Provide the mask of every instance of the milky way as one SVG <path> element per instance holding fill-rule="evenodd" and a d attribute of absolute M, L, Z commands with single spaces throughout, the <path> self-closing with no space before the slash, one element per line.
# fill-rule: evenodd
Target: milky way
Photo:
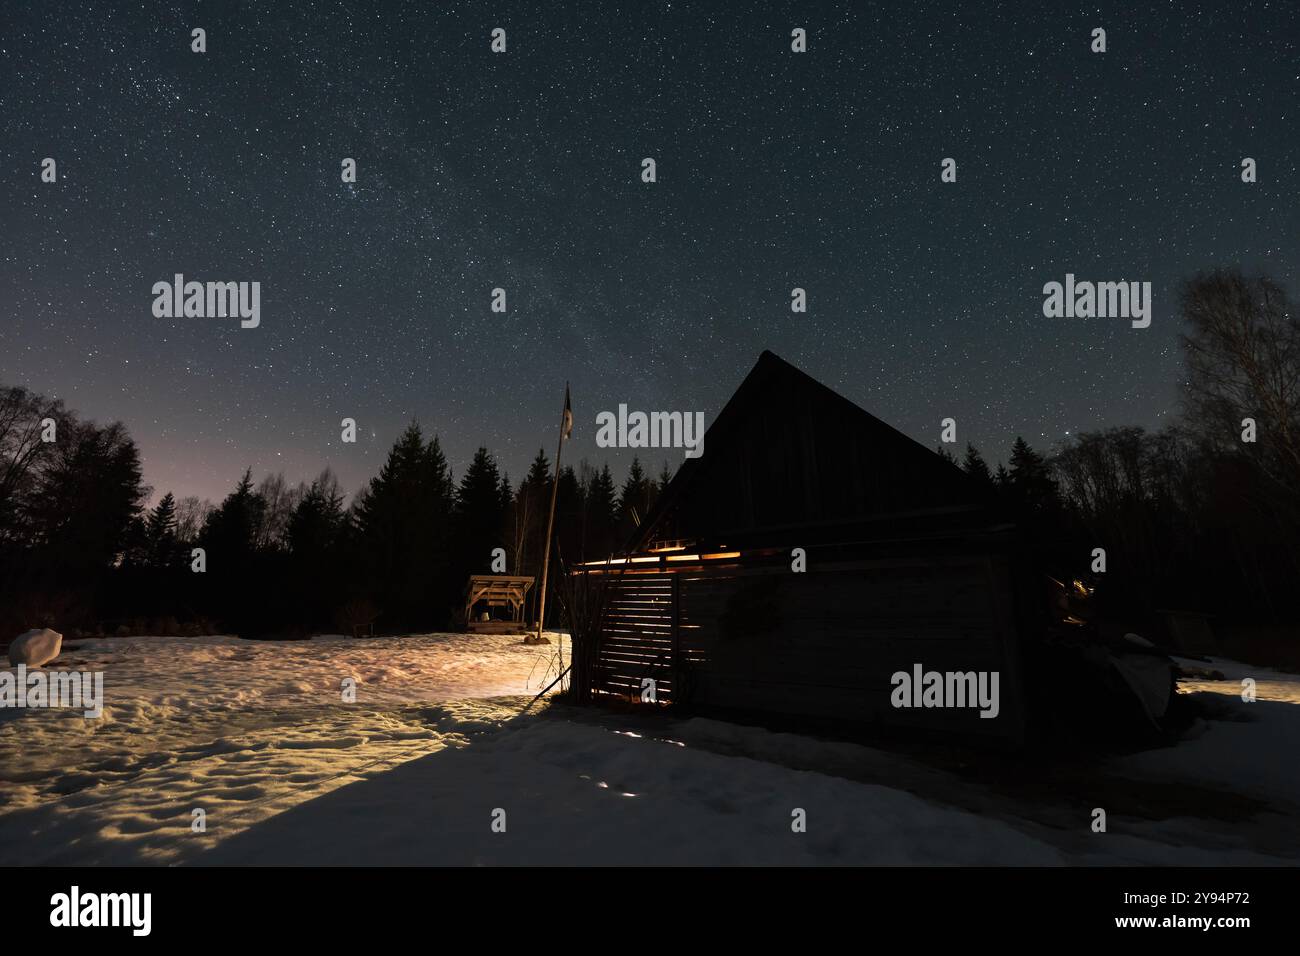
<path fill-rule="evenodd" d="M 220 498 L 246 466 L 307 479 L 328 463 L 353 491 L 376 470 L 395 435 L 412 417 L 440 435 L 458 472 L 481 443 L 517 478 L 540 445 L 552 455 L 565 382 L 571 380 L 577 423 L 568 456 L 604 459 L 621 475 L 633 453 L 595 448 L 595 414 L 619 407 L 715 412 L 767 347 L 918 440 L 935 446 L 944 416 L 996 462 L 1018 433 L 1046 451 L 1075 431 L 1126 423 L 1159 427 L 1178 410 L 1177 284 L 1198 270 L 1226 264 L 1269 272 L 1295 291 L 1300 248 L 1299 5 L 1291 2 L 1129 4 L 791 4 L 629 3 L 405 4 L 107 5 L 93 12 L 6 2 L 0 19 L 0 380 L 57 395 L 88 418 L 125 420 L 143 450 L 147 480 L 159 490 Z M 1139 331 L 1122 320 L 1043 317 L 1042 286 L 1065 276 L 1152 282 L 1153 324 Z M 200 280 L 261 282 L 261 323 L 153 316 L 151 286 L 179 273 Z M 341 418 L 357 419 L 358 443 L 339 442 Z M 792 288 L 807 289 L 808 313 L 791 313 Z M 1242 158 L 1258 160 L 1259 182 L 1241 182 Z M 944 157 L 957 159 L 957 183 L 939 181 Z M 791 52 L 793 28 L 807 29 L 808 53 Z M 506 289 L 508 312 L 490 312 L 491 290 Z M 42 158 L 57 160 L 58 182 L 41 182 Z M 657 183 L 641 182 L 642 158 L 657 160 Z M 190 52 L 194 27 L 207 30 L 207 53 Z M 494 27 L 507 30 L 506 53 L 488 49 Z M 344 157 L 357 160 L 357 183 L 340 181 Z M 1089 49 L 1095 27 L 1107 30 L 1107 52 Z"/>

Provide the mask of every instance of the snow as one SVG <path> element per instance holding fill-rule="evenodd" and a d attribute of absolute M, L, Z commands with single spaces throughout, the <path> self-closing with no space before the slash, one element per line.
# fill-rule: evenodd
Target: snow
<path fill-rule="evenodd" d="M 291 858 L 305 865 L 375 864 L 526 865 L 610 864 L 615 865 L 878 863 L 1021 863 L 1047 865 L 1063 862 L 1055 849 L 1003 823 L 932 805 L 901 791 L 816 773 L 801 773 L 750 758 L 724 757 L 672 741 L 557 720 L 539 720 L 502 731 L 466 748 L 445 750 L 403 765 L 389 774 L 298 807 L 217 847 L 203 863 L 244 864 Z M 808 831 L 796 834 L 792 827 L 796 810 L 804 811 Z M 491 825 L 496 810 L 505 810 L 505 832 L 494 832 Z M 343 833 L 342 821 L 358 821 L 361 826 Z M 311 838 L 329 832 L 328 841 Z"/>
<path fill-rule="evenodd" d="M 718 721 L 537 703 L 521 713 L 556 671 L 555 646 L 529 647 L 508 636 L 438 634 L 380 639 L 319 638 L 306 642 L 252 642 L 229 638 L 137 638 L 73 642 L 54 667 L 104 671 L 106 704 L 99 721 L 60 710 L 0 711 L 0 864 L 868 864 L 1276 864 L 1300 860 L 1300 779 L 1294 758 L 1300 738 L 1300 677 L 1215 661 L 1225 680 L 1198 679 L 1184 685 L 1215 719 L 1200 721 L 1177 747 L 1035 767 L 985 752 L 905 753 Z M 1259 701 L 1240 701 L 1242 676 L 1257 680 Z M 1108 833 L 1091 832 L 1092 810 L 1107 809 Z M 356 680 L 356 703 L 344 703 L 341 684 Z"/>
<path fill-rule="evenodd" d="M 11 665 L 25 664 L 31 667 L 38 667 L 58 657 L 61 649 L 62 634 L 49 629 L 34 629 L 25 632 L 12 640 L 8 648 L 8 657 Z"/>
<path fill-rule="evenodd" d="M 426 705 L 451 698 L 535 694 L 555 676 L 555 646 L 526 647 L 513 636 L 445 634 L 357 640 L 335 636 L 300 642 L 256 642 L 229 637 L 104 639 L 71 642 L 51 668 L 104 671 L 104 713 L 95 721 L 68 710 L 0 710 L 0 863 L 170 863 L 190 853 L 192 809 L 203 809 L 212 825 L 228 833 L 367 774 L 462 740 L 460 727 L 444 728 Z M 356 703 L 343 703 L 342 680 L 356 680 Z"/>
<path fill-rule="evenodd" d="M 1224 680 L 1196 679 L 1180 681 L 1181 690 L 1193 694 L 1219 718 L 1212 721 L 1198 720 L 1177 747 L 1146 751 L 1116 762 L 1120 769 L 1148 779 L 1192 781 L 1245 794 L 1271 804 L 1300 810 L 1300 716 L 1300 676 L 1216 658 L 1209 664 L 1185 660 L 1179 662 L 1185 667 L 1222 673 Z M 1249 677 L 1256 681 L 1256 700 L 1250 704 L 1242 700 L 1242 679 Z"/>

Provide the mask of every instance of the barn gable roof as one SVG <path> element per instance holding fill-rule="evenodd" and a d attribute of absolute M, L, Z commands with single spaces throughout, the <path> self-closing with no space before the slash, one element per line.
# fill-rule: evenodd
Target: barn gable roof
<path fill-rule="evenodd" d="M 659 541 L 685 539 L 721 544 L 763 540 L 780 545 L 782 537 L 846 534 L 866 523 L 904 516 L 928 515 L 936 522 L 987 509 L 987 493 L 958 468 L 769 351 L 765 351 L 706 431 L 703 456 L 685 460 L 629 543 L 628 551 L 646 550 Z"/>

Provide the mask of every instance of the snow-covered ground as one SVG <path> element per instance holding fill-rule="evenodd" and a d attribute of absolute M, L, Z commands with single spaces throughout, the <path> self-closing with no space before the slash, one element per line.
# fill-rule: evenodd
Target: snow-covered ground
<path fill-rule="evenodd" d="M 1114 762 L 1117 769 L 1151 779 L 1192 782 L 1250 796 L 1294 811 L 1300 808 L 1300 676 L 1218 658 L 1210 664 L 1181 660 L 1186 667 L 1222 673 L 1224 680 L 1186 679 L 1180 682 L 1180 690 L 1199 695 L 1198 699 L 1216 719 L 1196 721 L 1176 747 L 1151 750 Z M 1255 680 L 1256 702 L 1242 702 L 1243 678 Z"/>
<path fill-rule="evenodd" d="M 536 705 L 523 717 L 519 711 L 555 675 L 555 647 L 532 648 L 502 636 L 427 635 L 388 639 L 263 643 L 224 638 L 150 638 L 73 642 L 53 667 L 104 670 L 107 705 L 97 722 L 68 711 L 0 711 L 0 863 L 385 863 L 1030 864 L 1293 864 L 1300 855 L 1300 677 L 1215 661 L 1225 679 L 1184 683 L 1206 715 L 1177 747 L 1043 767 L 976 752 L 938 760 L 715 721 Z M 1243 676 L 1257 680 L 1258 702 L 1240 700 Z M 1093 809 L 1107 810 L 1107 833 L 1092 832 Z M 357 702 L 342 701 L 343 678 L 357 680 Z M 191 827 L 195 809 L 205 812 L 206 831 Z"/>
<path fill-rule="evenodd" d="M 555 677 L 556 645 L 524 646 L 517 636 L 440 634 L 358 640 L 326 637 L 300 642 L 257 642 L 228 637 L 178 638 L 155 637 L 70 641 L 51 669 L 103 670 L 105 707 L 100 719 L 85 719 L 80 711 L 50 709 L 0 710 L 0 864 L 173 862 L 289 806 L 462 739 L 459 726 L 444 730 L 445 715 L 428 711 L 428 705 L 453 699 L 535 694 Z M 208 834 L 192 834 L 193 809 L 205 811 Z M 355 703 L 344 702 L 343 680 L 355 680 Z"/>

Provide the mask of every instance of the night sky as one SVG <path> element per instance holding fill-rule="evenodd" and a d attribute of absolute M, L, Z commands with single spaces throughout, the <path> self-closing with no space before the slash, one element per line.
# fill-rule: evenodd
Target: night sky
<path fill-rule="evenodd" d="M 1179 367 L 1176 285 L 1197 270 L 1222 265 L 1267 271 L 1295 293 L 1300 272 L 1300 5 L 1293 1 L 1065 4 L 620 2 L 311 4 L 288 3 L 56 5 L 5 0 L 0 19 L 0 380 L 56 395 L 87 418 L 125 421 L 144 454 L 146 480 L 158 490 L 221 499 L 246 466 L 307 480 L 328 463 L 351 492 L 377 471 L 394 437 L 413 416 L 439 436 L 458 475 L 480 443 L 518 480 L 540 445 L 552 457 L 565 380 L 571 380 L 577 425 L 565 459 L 608 460 L 620 481 L 634 452 L 596 449 L 594 417 L 602 409 L 703 410 L 709 422 L 766 347 L 931 448 L 947 415 L 996 462 L 1019 433 L 1045 451 L 1077 431 L 1127 423 L 1158 427 L 1176 414 Z M 1152 281 L 1155 317 L 1146 331 L 1119 319 L 1045 319 L 1041 286 L 1070 272 L 1082 279 Z M 151 286 L 178 273 L 189 279 L 262 282 L 261 327 L 244 331 L 237 319 L 153 317 Z M 342 417 L 358 420 L 358 444 L 339 442 Z M 808 290 L 808 314 L 790 312 L 792 287 Z M 808 54 L 790 52 L 792 28 L 808 29 Z M 491 289 L 507 289 L 508 313 L 490 312 Z M 190 53 L 192 28 L 207 30 L 208 53 Z M 40 182 L 42 158 L 57 159 L 58 183 Z M 1257 159 L 1259 182 L 1242 184 L 1240 161 Z M 958 182 L 940 183 L 940 161 L 957 159 Z M 358 183 L 341 183 L 342 158 L 357 159 Z M 507 54 L 489 51 L 492 28 L 507 30 Z M 658 183 L 641 183 L 642 158 L 656 158 Z M 1108 53 L 1090 52 L 1092 28 L 1106 29 Z M 681 452 L 648 450 L 650 471 Z"/>

